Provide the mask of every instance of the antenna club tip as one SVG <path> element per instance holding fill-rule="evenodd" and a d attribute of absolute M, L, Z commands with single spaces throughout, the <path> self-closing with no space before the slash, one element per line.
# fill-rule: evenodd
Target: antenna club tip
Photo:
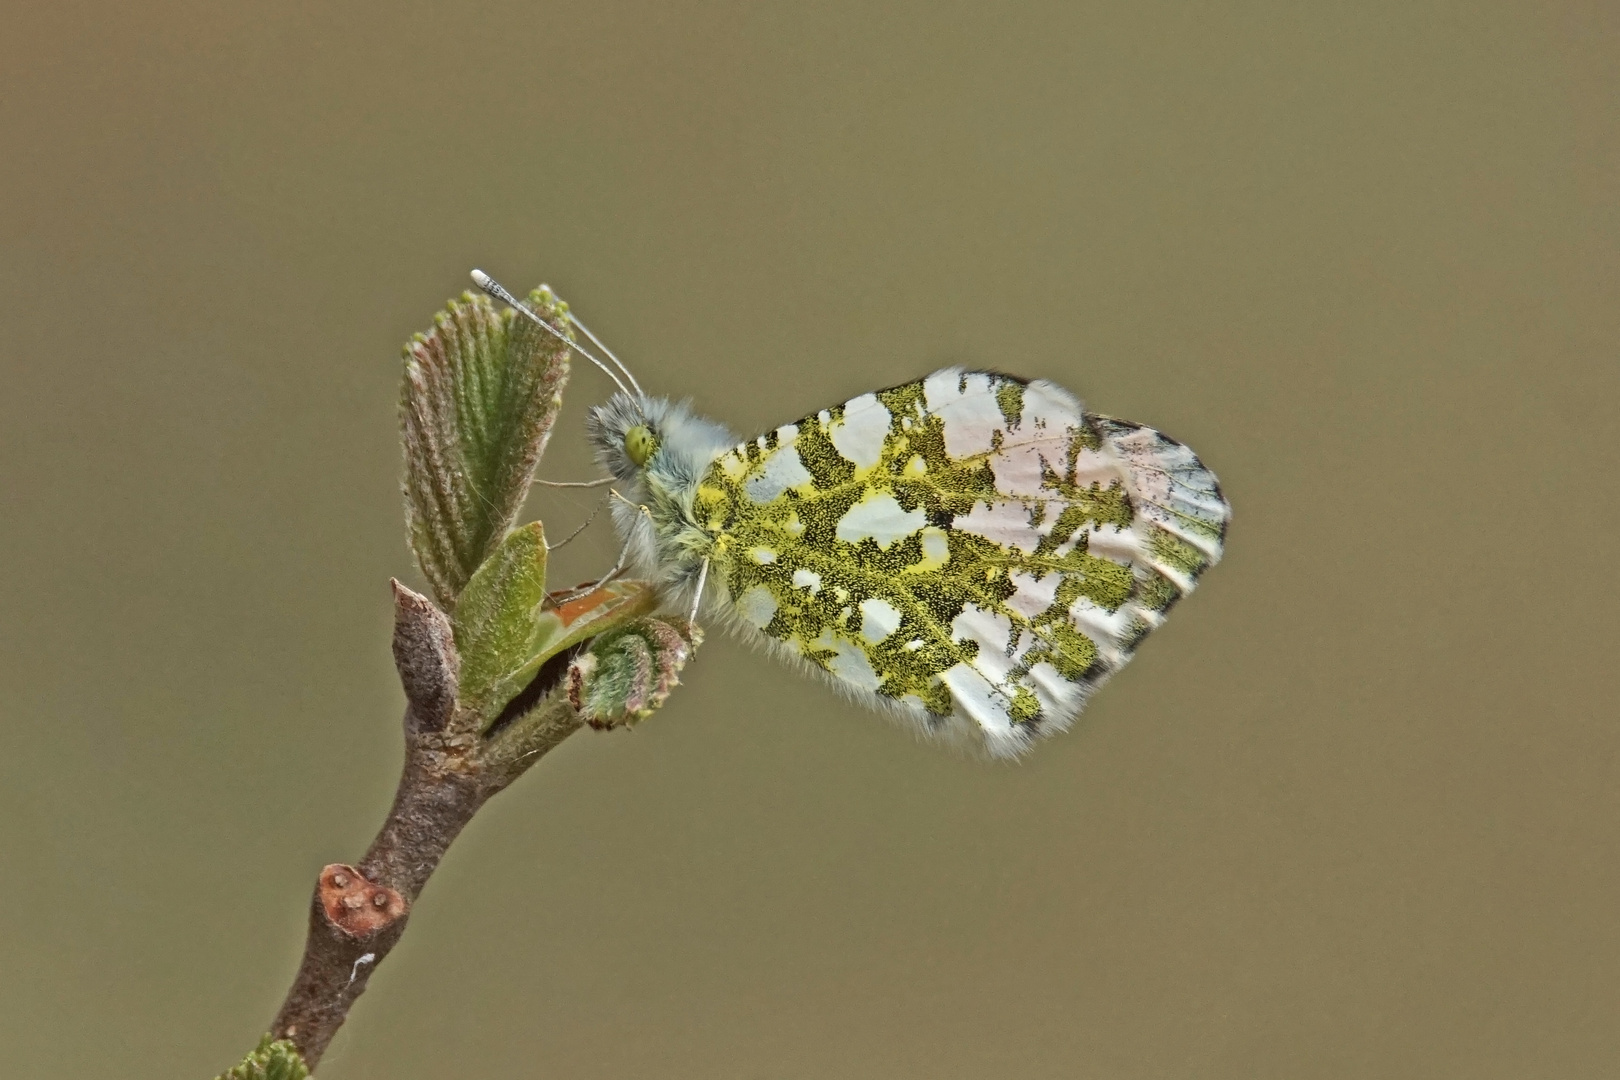
<path fill-rule="evenodd" d="M 480 269 L 474 268 L 470 274 L 471 278 L 476 285 L 482 289 L 486 288 L 492 284 L 493 280 Z"/>

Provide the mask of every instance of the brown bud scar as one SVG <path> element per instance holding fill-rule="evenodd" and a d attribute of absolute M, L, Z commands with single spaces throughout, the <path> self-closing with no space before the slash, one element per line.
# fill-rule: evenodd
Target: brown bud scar
<path fill-rule="evenodd" d="M 318 886 L 319 900 L 329 923 L 351 937 L 365 937 L 394 922 L 404 915 L 407 907 L 404 898 L 395 890 L 369 881 L 353 867 L 343 864 L 329 864 L 321 873 Z"/>

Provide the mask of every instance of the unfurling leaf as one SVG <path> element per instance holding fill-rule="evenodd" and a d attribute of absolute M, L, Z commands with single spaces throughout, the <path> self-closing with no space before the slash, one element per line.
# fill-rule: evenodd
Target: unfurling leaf
<path fill-rule="evenodd" d="M 560 406 L 561 392 L 568 371 L 567 346 L 510 308 L 498 313 L 489 298 L 468 293 L 435 316 L 433 331 L 417 335 L 405 346 L 401 412 L 405 465 L 403 486 L 410 543 L 441 607 L 450 612 L 474 572 L 512 526 L 528 492 L 535 469 Z M 528 295 L 528 306 L 563 333 L 570 334 L 564 305 L 544 286 Z"/>
<path fill-rule="evenodd" d="M 533 522 L 513 530 L 469 580 L 452 619 L 456 649 L 460 656 L 460 699 L 462 707 L 477 716 L 477 730 L 483 730 L 528 684 L 545 661 L 573 645 L 652 610 L 657 600 L 649 584 L 633 581 L 614 582 L 573 599 L 548 597 L 546 590 L 546 549 L 541 523 Z"/>
<path fill-rule="evenodd" d="M 547 551 L 541 522 L 533 522 L 512 531 L 467 582 L 452 619 L 455 646 L 461 658 L 460 697 L 462 706 L 486 719 L 497 714 L 503 705 L 520 691 L 542 662 L 539 626 L 545 596 Z"/>
<path fill-rule="evenodd" d="M 216 1080 L 305 1080 L 309 1075 L 309 1070 L 291 1041 L 272 1041 L 271 1036 L 266 1034 L 255 1049 L 239 1064 L 219 1076 Z"/>
<path fill-rule="evenodd" d="M 632 724 L 646 717 L 663 704 L 678 681 L 679 672 L 701 640 L 701 632 L 694 625 L 646 616 L 597 636 L 571 663 L 567 679 L 570 702 L 593 728 L 604 729 Z"/>

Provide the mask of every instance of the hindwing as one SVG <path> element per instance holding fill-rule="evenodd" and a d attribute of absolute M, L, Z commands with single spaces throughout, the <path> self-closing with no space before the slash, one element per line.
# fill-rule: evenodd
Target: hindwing
<path fill-rule="evenodd" d="M 1040 735 L 1067 728 L 1092 691 L 1129 659 L 1139 642 L 1220 556 L 1229 509 L 1214 477 L 1187 448 L 1149 428 L 1090 414 L 1061 386 L 990 373 L 946 369 L 914 382 L 869 394 L 769 432 L 718 456 L 701 478 L 692 507 L 699 525 L 714 537 L 711 572 L 731 616 L 776 651 L 809 663 L 858 697 L 912 718 L 930 732 L 971 736 L 997 756 L 1014 756 Z"/>

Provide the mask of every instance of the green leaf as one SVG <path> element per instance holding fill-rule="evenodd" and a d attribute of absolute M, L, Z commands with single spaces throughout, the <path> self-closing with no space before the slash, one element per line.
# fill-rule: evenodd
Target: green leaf
<path fill-rule="evenodd" d="M 599 729 L 632 724 L 648 716 L 662 705 L 679 681 L 678 674 L 701 640 L 701 634 L 693 624 L 678 624 L 668 619 L 647 617 L 634 620 L 596 637 L 570 665 L 568 684 L 569 699 L 588 724 Z"/>
<path fill-rule="evenodd" d="M 463 707 L 488 718 L 493 716 L 524 686 L 543 660 L 542 608 L 546 595 L 546 550 L 542 524 L 534 521 L 508 533 L 498 549 L 471 575 L 452 619 L 456 647 L 461 657 L 460 697 Z"/>
<path fill-rule="evenodd" d="M 266 1034 L 255 1049 L 241 1063 L 220 1075 L 216 1080 L 305 1080 L 309 1075 L 309 1070 L 298 1053 L 293 1043 L 287 1040 L 273 1041 L 270 1035 Z"/>
<path fill-rule="evenodd" d="M 410 543 L 441 607 L 452 611 L 471 577 L 516 520 L 557 413 L 568 368 L 568 347 L 510 308 L 498 313 L 488 297 L 467 293 L 436 315 L 431 332 L 415 335 L 406 346 L 400 413 L 405 462 L 403 486 Z M 528 295 L 529 307 L 571 338 L 564 305 L 544 286 Z"/>
<path fill-rule="evenodd" d="M 546 550 L 541 523 L 533 522 L 512 531 L 468 582 L 452 619 L 455 642 L 461 661 L 460 696 L 462 708 L 476 715 L 480 731 L 531 681 L 545 660 L 589 637 L 653 609 L 657 599 L 649 584 L 631 581 L 616 582 L 574 599 L 554 600 L 546 594 Z"/>

